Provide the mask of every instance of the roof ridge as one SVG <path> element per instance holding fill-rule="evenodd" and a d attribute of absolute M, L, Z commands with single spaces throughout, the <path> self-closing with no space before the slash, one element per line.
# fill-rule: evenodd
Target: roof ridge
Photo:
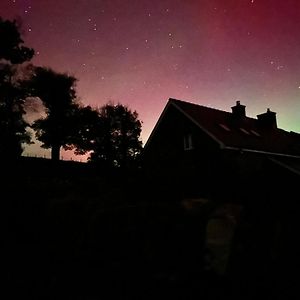
<path fill-rule="evenodd" d="M 187 101 L 185 101 L 173 98 L 169 98 L 169 101 L 175 101 L 193 105 L 197 106 L 202 107 L 213 110 L 225 113 L 232 114 L 232 112 L 219 109 L 212 107 L 207 106 L 196 103 L 191 102 Z M 245 116 L 245 118 L 255 120 L 256 120 L 258 119 L 253 117 L 247 116 Z"/>
<path fill-rule="evenodd" d="M 219 109 L 212 107 L 207 106 L 192 102 L 188 101 L 181 100 L 173 98 L 169 98 L 170 102 L 171 101 L 183 102 L 184 103 L 193 105 L 207 108 L 223 112 L 226 112 L 230 113 L 230 112 Z"/>

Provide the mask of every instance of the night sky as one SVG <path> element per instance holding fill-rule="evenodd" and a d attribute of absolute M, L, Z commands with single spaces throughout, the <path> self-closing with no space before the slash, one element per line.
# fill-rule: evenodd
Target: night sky
<path fill-rule="evenodd" d="M 120 102 L 137 111 L 143 123 L 142 140 L 146 141 L 167 101 L 171 97 L 229 111 L 238 99 L 246 106 L 247 115 L 253 117 L 269 108 L 277 113 L 278 126 L 287 130 L 300 131 L 300 0 L 294 0 L 61 0 L 0 0 L 0 16 L 6 19 L 17 19 L 22 21 L 23 36 L 26 46 L 35 48 L 36 54 L 32 62 L 37 65 L 48 66 L 59 72 L 67 72 L 78 78 L 78 94 L 85 105 L 100 106 L 109 101 Z M 27 153 L 35 153 L 34 147 L 30 147 Z"/>

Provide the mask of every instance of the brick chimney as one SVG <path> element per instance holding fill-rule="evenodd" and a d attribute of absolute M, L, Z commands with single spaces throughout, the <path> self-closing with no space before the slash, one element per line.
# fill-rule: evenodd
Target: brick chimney
<path fill-rule="evenodd" d="M 241 105 L 240 102 L 241 101 L 236 101 L 236 105 L 232 107 L 231 106 L 232 112 L 232 116 L 238 119 L 244 118 L 246 116 L 246 112 L 245 110 L 246 106 L 245 105 Z"/>
<path fill-rule="evenodd" d="M 277 127 L 276 112 L 272 112 L 268 107 L 267 112 L 257 115 L 257 118 L 260 126 L 264 128 L 267 128 L 272 129 L 270 128 L 276 129 Z"/>

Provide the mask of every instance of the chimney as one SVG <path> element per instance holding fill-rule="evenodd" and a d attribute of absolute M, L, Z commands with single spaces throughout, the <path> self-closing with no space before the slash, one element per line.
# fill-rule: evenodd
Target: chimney
<path fill-rule="evenodd" d="M 245 105 L 241 105 L 240 102 L 241 101 L 236 101 L 236 105 L 232 107 L 231 106 L 233 118 L 234 117 L 238 119 L 240 119 L 246 117 Z"/>
<path fill-rule="evenodd" d="M 266 113 L 264 113 L 257 115 L 257 118 L 260 126 L 265 127 L 263 128 L 275 129 L 277 128 L 276 113 L 277 112 L 273 112 L 268 108 Z"/>

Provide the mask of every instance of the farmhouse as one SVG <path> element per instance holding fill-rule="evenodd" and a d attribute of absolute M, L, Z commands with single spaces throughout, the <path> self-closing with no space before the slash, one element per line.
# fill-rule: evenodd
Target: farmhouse
<path fill-rule="evenodd" d="M 224 195 L 240 199 L 242 195 L 239 190 L 246 188 L 250 192 L 254 187 L 250 183 L 255 181 L 266 186 L 270 180 L 270 176 L 275 177 L 273 171 L 267 178 L 265 172 L 275 167 L 294 176 L 299 176 L 300 152 L 300 133 L 290 132 L 277 128 L 276 113 L 268 110 L 254 118 L 247 117 L 245 107 L 238 100 L 231 113 L 174 99 L 170 99 L 158 121 L 145 146 L 144 154 L 146 167 L 148 174 L 153 179 L 166 185 L 170 185 L 184 197 L 213 196 L 217 194 Z"/>
<path fill-rule="evenodd" d="M 157 193 L 163 193 L 172 200 L 179 200 L 189 209 L 198 209 L 211 208 L 207 226 L 207 245 L 217 258 L 213 262 L 215 270 L 221 273 L 236 268 L 245 268 L 249 274 L 263 262 L 268 266 L 273 265 L 274 259 L 278 265 L 283 259 L 294 260 L 297 254 L 293 236 L 299 227 L 297 218 L 300 176 L 300 133 L 286 131 L 277 127 L 276 113 L 269 109 L 253 118 L 246 116 L 246 107 L 238 101 L 228 112 L 170 98 L 144 148 L 144 169 L 153 189 L 157 188 Z M 229 264 L 230 257 L 234 257 Z"/>

